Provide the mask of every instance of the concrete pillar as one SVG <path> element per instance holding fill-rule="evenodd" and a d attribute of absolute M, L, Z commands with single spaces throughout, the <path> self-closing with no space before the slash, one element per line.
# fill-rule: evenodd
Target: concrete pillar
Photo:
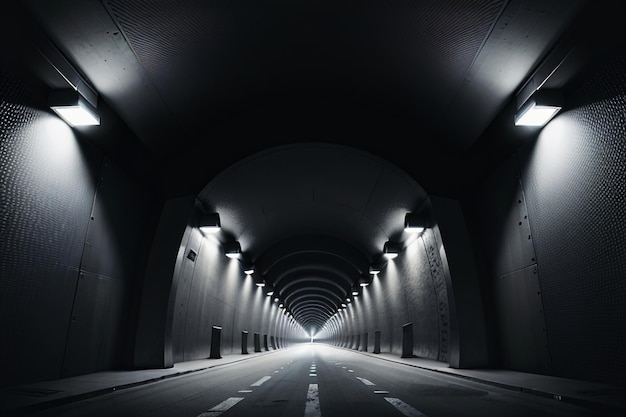
<path fill-rule="evenodd" d="M 380 350 L 381 340 L 381 331 L 375 331 L 375 336 L 374 349 L 373 353 L 374 353 L 378 354 L 382 352 Z"/>
<path fill-rule="evenodd" d="M 413 350 L 413 346 L 414 342 L 413 337 L 413 323 L 407 323 L 403 325 L 402 340 L 402 353 L 401 357 L 404 358 L 414 357 Z"/>
<path fill-rule="evenodd" d="M 261 352 L 260 339 L 260 334 L 255 332 L 254 335 L 254 351 L 257 352 Z"/>
<path fill-rule="evenodd" d="M 367 332 L 363 334 L 363 351 L 366 352 L 368 351 L 368 334 Z"/>
<path fill-rule="evenodd" d="M 241 346 L 241 353 L 244 354 L 248 354 L 247 347 L 247 341 L 248 331 L 242 331 Z"/>
<path fill-rule="evenodd" d="M 264 336 L 264 347 L 265 351 L 269 351 L 268 342 L 268 336 L 266 333 Z"/>
<path fill-rule="evenodd" d="M 222 328 L 218 326 L 212 326 L 212 333 L 210 349 L 210 359 L 217 359 L 221 358 L 221 332 Z"/>

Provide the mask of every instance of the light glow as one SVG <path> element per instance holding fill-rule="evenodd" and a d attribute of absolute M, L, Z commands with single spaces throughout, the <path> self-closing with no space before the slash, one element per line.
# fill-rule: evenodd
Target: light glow
<path fill-rule="evenodd" d="M 562 107 L 554 106 L 538 105 L 533 103 L 518 115 L 516 115 L 515 122 L 515 126 L 544 126 Z"/>
<path fill-rule="evenodd" d="M 100 124 L 100 120 L 99 116 L 83 105 L 80 101 L 78 104 L 70 106 L 55 106 L 50 108 L 71 126 L 85 126 L 98 125 Z"/>

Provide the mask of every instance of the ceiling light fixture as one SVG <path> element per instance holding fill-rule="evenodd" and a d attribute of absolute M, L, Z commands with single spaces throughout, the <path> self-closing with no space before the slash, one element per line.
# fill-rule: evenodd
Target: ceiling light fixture
<path fill-rule="evenodd" d="M 392 259 L 396 258 L 399 254 L 400 250 L 400 246 L 396 243 L 390 241 L 386 241 L 384 245 L 383 250 L 383 256 L 388 259 Z"/>
<path fill-rule="evenodd" d="M 429 226 L 428 222 L 426 218 L 423 214 L 419 213 L 406 213 L 405 217 L 404 228 L 405 231 L 413 233 L 420 233 L 424 231 Z"/>
<path fill-rule="evenodd" d="M 200 230 L 203 234 L 210 234 L 215 233 L 221 229 L 221 225 L 220 218 L 218 213 L 208 213 L 201 216 L 199 221 L 198 226 Z"/>
<path fill-rule="evenodd" d="M 520 108 L 515 115 L 515 126 L 543 126 L 555 116 L 562 108 L 562 97 L 559 91 L 547 89 L 545 90 L 537 90 L 528 98 Z"/>
<path fill-rule="evenodd" d="M 364 275 L 359 278 L 359 282 L 358 282 L 360 287 L 368 287 L 371 282 L 371 278 L 368 276 L 367 276 Z"/>
<path fill-rule="evenodd" d="M 243 269 L 243 272 L 247 275 L 251 275 L 255 273 L 255 269 L 254 264 L 248 261 L 239 259 Z"/>
<path fill-rule="evenodd" d="M 232 259 L 236 259 L 240 258 L 242 254 L 241 249 L 240 243 L 238 241 L 234 241 L 229 243 L 225 245 L 225 252 L 226 256 Z"/>
<path fill-rule="evenodd" d="M 100 124 L 100 118 L 94 105 L 93 105 L 77 91 L 73 89 L 65 89 L 61 90 L 55 90 L 50 93 L 49 100 L 49 107 L 68 124 L 73 127 L 76 126 L 91 126 Z"/>
<path fill-rule="evenodd" d="M 98 95 L 94 88 L 90 86 L 73 65 L 60 51 L 51 40 L 42 34 L 36 38 L 36 47 L 46 60 L 63 78 L 67 83 L 69 87 L 51 91 L 48 98 L 50 108 L 66 122 L 71 126 L 100 125 L 100 117 L 97 112 Z"/>

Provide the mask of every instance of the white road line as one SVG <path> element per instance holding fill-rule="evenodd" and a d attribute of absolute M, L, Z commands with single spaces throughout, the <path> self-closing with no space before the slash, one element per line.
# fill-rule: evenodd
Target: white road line
<path fill-rule="evenodd" d="M 250 393 L 254 391 L 252 390 L 240 390 L 237 392 L 242 393 Z"/>
<path fill-rule="evenodd" d="M 305 417 L 321 417 L 321 412 L 320 408 L 318 388 L 318 384 L 309 384 L 309 387 L 307 395 L 307 400 L 305 410 Z"/>
<path fill-rule="evenodd" d="M 388 394 L 389 392 L 390 391 L 382 390 L 376 390 L 375 389 L 374 394 Z"/>
<path fill-rule="evenodd" d="M 372 386 L 376 385 L 374 383 L 364 378 L 360 377 L 355 377 L 366 385 Z"/>
<path fill-rule="evenodd" d="M 245 398 L 239 397 L 231 397 L 210 409 L 208 411 L 201 414 L 197 417 L 213 417 L 218 416 L 223 413 L 229 410 L 229 409 L 240 401 Z"/>
<path fill-rule="evenodd" d="M 416 409 L 397 398 L 385 397 L 385 400 L 391 404 L 403 414 L 408 417 L 428 417 Z"/>
<path fill-rule="evenodd" d="M 271 376 L 265 376 L 263 377 L 254 383 L 250 385 L 252 386 L 259 386 L 261 385 L 268 380 L 271 379 Z"/>

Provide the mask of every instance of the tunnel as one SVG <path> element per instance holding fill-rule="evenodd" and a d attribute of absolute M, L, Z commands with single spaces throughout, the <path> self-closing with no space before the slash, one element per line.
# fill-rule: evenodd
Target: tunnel
<path fill-rule="evenodd" d="M 350 353 L 370 361 L 390 361 L 479 381 L 488 378 L 495 387 L 512 383 L 494 375 L 512 375 L 528 384 L 513 389 L 572 404 L 608 405 L 623 413 L 626 388 L 626 232 L 626 47 L 619 2 L 500 0 L 481 1 L 303 2 L 66 0 L 52 3 L 24 0 L 2 16 L 0 68 L 0 397 L 9 409 L 13 404 L 58 407 L 70 400 L 56 400 L 68 382 L 117 372 L 147 383 L 224 363 L 236 364 L 304 349 L 322 349 L 307 371 L 310 378 L 340 368 Z M 58 97 L 74 98 L 98 113 L 96 126 L 70 126 L 55 113 Z M 556 116 L 540 127 L 515 125 L 525 108 L 550 99 L 558 104 Z M 383 403 L 408 416 L 426 415 L 395 399 Z M 558 389 L 581 384 L 569 398 Z M 319 400 L 324 415 L 326 394 L 320 382 Z M 307 403 L 319 401 L 310 384 Z M 555 385 L 548 391 L 534 377 Z M 242 395 L 228 407 L 247 403 Z M 255 389 L 271 382 L 260 378 Z M 357 379 L 365 387 L 371 376 Z"/>

